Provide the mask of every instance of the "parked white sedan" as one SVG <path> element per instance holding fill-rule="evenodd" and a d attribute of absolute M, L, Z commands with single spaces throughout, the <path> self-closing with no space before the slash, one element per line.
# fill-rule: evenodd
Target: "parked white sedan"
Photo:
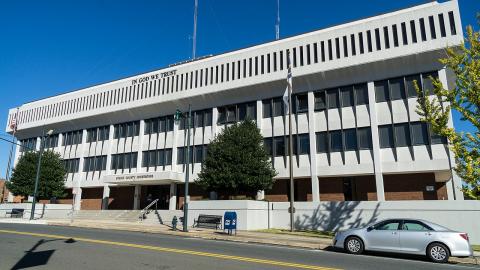
<path fill-rule="evenodd" d="M 465 233 L 453 231 L 444 227 L 424 220 L 408 219 L 389 219 L 361 228 L 337 232 L 333 241 L 333 246 L 337 248 L 341 248 L 352 254 L 361 254 L 364 250 L 401 253 L 424 255 L 428 256 L 432 261 L 442 263 L 447 262 L 450 256 L 459 257 L 465 257 L 472 256 L 473 252 L 469 242 L 468 235 Z"/>

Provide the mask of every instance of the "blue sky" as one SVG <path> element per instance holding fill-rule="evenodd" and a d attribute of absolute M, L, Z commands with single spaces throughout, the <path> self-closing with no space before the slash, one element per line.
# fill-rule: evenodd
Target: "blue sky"
<path fill-rule="evenodd" d="M 148 71 L 191 58 L 191 40 L 193 25 L 193 0 L 162 1 L 158 0 L 117 1 L 95 0 L 72 1 L 56 0 L 38 1 L 0 1 L 0 136 L 5 137 L 5 128 L 8 109 L 29 101 Z M 275 36 L 276 0 L 249 0 L 235 1 L 213 0 L 199 0 L 197 56 L 220 53 L 273 40 Z M 369 0 L 320 1 L 316 0 L 280 0 L 281 19 L 280 36 L 285 37 L 426 2 L 419 0 L 403 0 L 399 1 Z M 463 26 L 476 24 L 475 13 L 480 11 L 479 0 L 459 0 Z M 0 140 L 0 178 L 4 178 L 9 148 L 9 144 Z M 455 124 L 458 130 L 469 130 L 469 125 L 464 125 L 455 114 Z"/>

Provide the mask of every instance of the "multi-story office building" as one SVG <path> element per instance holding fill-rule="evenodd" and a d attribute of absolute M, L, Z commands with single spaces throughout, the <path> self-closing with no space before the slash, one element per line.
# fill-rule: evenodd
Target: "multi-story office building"
<path fill-rule="evenodd" d="M 292 57 L 294 104 L 293 110 L 295 201 L 390 200 L 443 200 L 462 199 L 461 181 L 450 169 L 455 165 L 444 138 L 435 135 L 416 113 L 416 80 L 425 94 L 432 94 L 431 76 L 439 78 L 441 82 L 451 87 L 455 80 L 451 72 L 438 62 L 447 46 L 458 46 L 464 41 L 457 0 L 443 3 L 432 2 L 259 45 L 174 65 L 150 72 L 27 103 L 9 111 L 9 122 L 17 116 L 18 129 L 16 135 L 23 146 L 16 148 L 16 160 L 29 148 L 39 148 L 42 131 L 52 129 L 55 133 L 45 140 L 45 147 L 61 154 L 68 171 L 66 182 L 71 199 L 73 190 L 76 195 L 76 207 L 84 209 L 131 209 L 143 206 L 147 193 L 160 200 L 161 208 L 177 209 L 183 204 L 186 135 L 184 122 L 175 123 L 173 117 L 176 109 L 186 111 L 190 103 L 193 109 L 191 170 L 193 182 L 199 172 L 210 142 L 225 126 L 249 117 L 255 120 L 264 137 L 264 142 L 278 175 L 273 189 L 260 192 L 258 197 L 273 201 L 288 201 L 288 158 L 286 147 L 288 124 L 281 98 L 286 86 L 287 51 Z M 191 199 L 208 198 L 209 194 L 192 184 Z M 7 123 L 7 132 L 13 132 Z"/>

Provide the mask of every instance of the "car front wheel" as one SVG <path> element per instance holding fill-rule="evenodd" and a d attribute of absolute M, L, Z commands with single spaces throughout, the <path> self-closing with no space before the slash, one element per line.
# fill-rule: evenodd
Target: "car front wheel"
<path fill-rule="evenodd" d="M 362 240 L 360 238 L 353 236 L 349 237 L 348 237 L 345 242 L 345 248 L 348 253 L 355 254 L 359 254 L 363 253 L 364 249 L 364 245 Z"/>
<path fill-rule="evenodd" d="M 447 247 L 443 244 L 439 243 L 434 243 L 430 245 L 429 245 L 427 249 L 427 255 L 433 262 L 440 263 L 444 263 L 448 261 L 449 257 L 449 251 Z"/>

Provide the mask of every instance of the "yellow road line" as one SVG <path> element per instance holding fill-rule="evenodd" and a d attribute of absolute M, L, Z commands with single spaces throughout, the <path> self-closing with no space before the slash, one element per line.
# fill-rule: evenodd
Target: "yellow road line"
<path fill-rule="evenodd" d="M 270 260 L 228 255 L 216 253 L 202 252 L 197 251 L 162 247 L 119 242 L 76 237 L 70 237 L 62 235 L 57 235 L 37 233 L 8 230 L 0 230 L 0 233 L 14 234 L 59 239 L 73 239 L 77 241 L 99 244 L 118 246 L 136 248 L 141 249 L 184 254 L 207 257 L 217 258 L 221 259 L 255 263 L 262 264 L 303 269 L 324 270 L 339 270 L 341 269 L 309 265 Z"/>

